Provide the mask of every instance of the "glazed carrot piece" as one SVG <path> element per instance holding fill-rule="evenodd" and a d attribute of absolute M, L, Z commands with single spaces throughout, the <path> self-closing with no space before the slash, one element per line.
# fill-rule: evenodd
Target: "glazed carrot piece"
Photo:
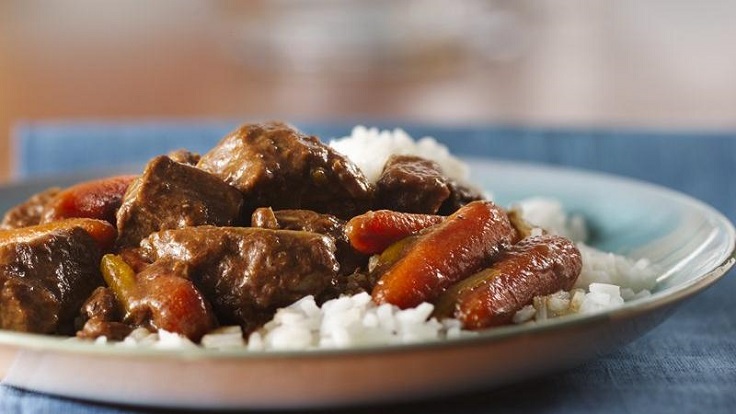
<path fill-rule="evenodd" d="M 582 265 L 581 254 L 573 242 L 560 236 L 544 235 L 524 239 L 499 255 L 491 266 L 463 280 L 447 289 L 436 301 L 434 315 L 439 318 L 454 317 L 462 322 L 464 328 L 473 330 L 508 324 L 512 321 L 514 314 L 532 301 L 537 296 L 549 295 L 559 291 L 572 289 L 581 271 Z"/>
<path fill-rule="evenodd" d="M 86 231 L 97 243 L 103 252 L 110 250 L 113 246 L 117 236 L 117 230 L 110 223 L 100 220 L 85 218 L 71 218 L 47 223 L 8 230 L 0 231 L 0 243 L 7 240 L 19 241 L 30 240 L 41 234 L 57 230 L 62 231 L 78 227 Z"/>
<path fill-rule="evenodd" d="M 446 217 L 434 215 L 406 213 L 387 210 L 371 211 L 353 218 L 347 223 L 345 231 L 352 247 L 363 254 L 379 254 L 392 244 L 406 237 L 443 221 Z"/>
<path fill-rule="evenodd" d="M 45 208 L 41 220 L 42 224 L 68 218 L 90 218 L 104 220 L 114 225 L 116 221 L 116 213 L 121 204 L 125 192 L 136 176 L 132 175 L 126 175 L 112 177 L 80 183 L 67 188 L 61 191 L 49 201 Z"/>
<path fill-rule="evenodd" d="M 508 247 L 517 236 L 505 211 L 489 201 L 477 201 L 468 204 L 408 244 L 401 257 L 385 269 L 380 264 L 374 271 L 379 279 L 372 293 L 373 300 L 378 303 L 389 303 L 402 308 L 414 307 L 426 301 L 432 301 L 451 285 L 477 271 L 492 257 L 502 249 Z"/>

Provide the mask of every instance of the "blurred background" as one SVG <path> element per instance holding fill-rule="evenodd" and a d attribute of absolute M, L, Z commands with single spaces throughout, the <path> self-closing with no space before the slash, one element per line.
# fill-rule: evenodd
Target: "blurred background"
<path fill-rule="evenodd" d="M 736 1 L 726 0 L 488 0 L 331 1 L 327 0 L 215 1 L 192 0 L 126 1 L 68 0 L 64 1 L 6 0 L 0 1 L 0 180 L 7 180 L 13 165 L 11 131 L 18 122 L 43 119 L 127 119 L 185 117 L 190 118 L 317 120 L 388 120 L 445 124 L 527 124 L 556 126 L 658 128 L 717 130 L 736 128 Z"/>

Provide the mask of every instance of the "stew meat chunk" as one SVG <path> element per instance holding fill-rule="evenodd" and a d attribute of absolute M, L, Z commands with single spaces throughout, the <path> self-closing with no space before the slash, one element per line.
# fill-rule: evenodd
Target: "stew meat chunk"
<path fill-rule="evenodd" d="M 416 156 L 394 155 L 387 162 L 377 184 L 377 202 L 380 208 L 389 210 L 413 213 L 436 214 L 443 203 L 450 197 L 450 190 L 446 179 L 437 163 Z"/>
<path fill-rule="evenodd" d="M 201 225 L 214 225 L 225 226 L 234 224 L 239 216 L 242 203 L 242 196 L 238 191 L 215 176 L 191 166 L 175 162 L 164 155 L 153 159 L 146 167 L 141 177 L 130 185 L 117 214 L 117 224 L 119 235 L 118 242 L 119 246 L 137 246 L 141 240 L 155 231 Z"/>
<path fill-rule="evenodd" d="M 286 306 L 307 295 L 319 295 L 333 284 L 339 268 L 335 255 L 335 243 L 330 237 L 319 234 L 299 231 L 203 226 L 155 233 L 141 243 L 142 250 L 153 260 L 172 260 L 184 263 L 190 272 L 188 276 L 211 302 L 216 315 L 222 324 L 236 323 L 251 331 L 271 317 L 278 307 Z"/>
<path fill-rule="evenodd" d="M 345 275 L 352 274 L 357 270 L 366 268 L 368 263 L 368 256 L 360 253 L 352 248 L 345 232 L 346 222 L 331 215 L 318 213 L 308 210 L 284 210 L 274 211 L 270 208 L 259 208 L 253 213 L 251 225 L 255 227 L 275 229 L 303 231 L 327 235 L 335 241 L 336 249 L 336 256 L 340 266 L 339 275 Z"/>
<path fill-rule="evenodd" d="M 0 230 L 6 230 L 36 225 L 40 223 L 47 203 L 57 195 L 62 189 L 58 187 L 51 187 L 42 192 L 34 195 L 24 202 L 7 211 L 0 225 Z"/>
<path fill-rule="evenodd" d="M 85 228 L 78 219 L 67 222 L 59 222 L 52 225 L 35 226 L 6 232 L 0 237 L 0 311 L 0 328 L 26 332 L 70 334 L 74 332 L 74 319 L 82 304 L 95 288 L 103 283 L 99 270 L 101 254 L 99 243 Z"/>
<path fill-rule="evenodd" d="M 448 215 L 454 213 L 457 209 L 473 201 L 482 200 L 483 196 L 477 191 L 454 181 L 446 176 L 436 162 L 416 156 L 404 155 L 395 155 L 389 158 L 377 183 L 376 198 L 376 208 L 411 213 Z"/>
<path fill-rule="evenodd" d="M 198 167 L 215 175 L 240 190 L 245 196 L 247 219 L 256 207 L 271 207 L 275 210 L 288 209 L 306 209 L 334 215 L 341 218 L 349 218 L 370 208 L 373 189 L 358 168 L 353 163 L 324 144 L 316 137 L 305 135 L 283 123 L 274 122 L 261 124 L 247 124 L 226 137 L 215 147 L 201 158 Z"/>
<path fill-rule="evenodd" d="M 121 176 L 82 183 L 65 189 L 51 188 L 9 211 L 0 224 L 0 329 L 50 334 L 74 334 L 84 338 L 122 339 L 137 327 L 178 333 L 196 342 L 220 325 L 239 324 L 247 335 L 271 318 L 277 310 L 311 294 L 319 302 L 346 294 L 369 291 L 374 301 L 409 308 L 426 301 L 437 301 L 441 316 L 455 316 L 472 329 L 506 323 L 514 311 L 537 295 L 570 288 L 580 271 L 580 256 L 570 241 L 546 236 L 529 241 L 530 228 L 520 217 L 484 200 L 479 192 L 446 176 L 437 163 L 416 156 L 396 155 L 389 158 L 376 185 L 369 183 L 357 166 L 315 137 L 308 136 L 281 122 L 271 122 L 241 126 L 203 156 L 182 150 L 151 159 L 140 176 Z"/>

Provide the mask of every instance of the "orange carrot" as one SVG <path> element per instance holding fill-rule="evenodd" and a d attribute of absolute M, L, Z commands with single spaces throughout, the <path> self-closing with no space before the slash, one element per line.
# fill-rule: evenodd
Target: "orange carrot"
<path fill-rule="evenodd" d="M 443 221 L 445 217 L 436 215 L 416 214 L 385 210 L 371 211 L 353 218 L 347 223 L 345 231 L 351 244 L 354 249 L 364 254 L 376 254 L 383 251 L 392 244 L 412 234 Z"/>
<path fill-rule="evenodd" d="M 580 253 L 574 243 L 567 239 L 553 235 L 544 235 L 525 239 L 498 255 L 491 266 L 463 280 L 447 289 L 435 302 L 435 316 L 439 318 L 452 317 L 462 321 L 464 329 L 479 329 L 511 323 L 515 313 L 532 302 L 535 297 L 549 295 L 559 291 L 572 289 L 580 273 L 582 264 Z"/>
<path fill-rule="evenodd" d="M 128 187 L 137 176 L 125 175 L 84 182 L 67 188 L 61 191 L 49 201 L 45 208 L 41 221 L 43 223 L 55 221 L 67 218 L 90 218 L 108 221 L 115 226 L 116 220 L 115 215 L 117 210 L 120 206 L 124 195 Z"/>
<path fill-rule="evenodd" d="M 196 342 L 204 335 L 216 327 L 217 323 L 210 305 L 191 280 L 187 279 L 185 265 L 173 262 L 169 263 L 157 262 L 138 274 L 120 256 L 109 254 L 102 257 L 100 268 L 104 279 L 129 317 L 142 319 L 135 322 L 148 324 L 157 329 L 161 329 L 183 335 Z"/>
<path fill-rule="evenodd" d="M 381 272 L 375 276 L 380 278 L 372 293 L 373 300 L 378 303 L 390 303 L 403 308 L 414 307 L 426 301 L 432 301 L 451 285 L 476 272 L 492 257 L 502 249 L 508 247 L 516 237 L 515 231 L 510 223 L 506 212 L 491 202 L 485 201 L 477 201 L 468 204 L 420 236 L 408 246 L 402 257 L 385 269 L 380 264 L 374 271 Z"/>

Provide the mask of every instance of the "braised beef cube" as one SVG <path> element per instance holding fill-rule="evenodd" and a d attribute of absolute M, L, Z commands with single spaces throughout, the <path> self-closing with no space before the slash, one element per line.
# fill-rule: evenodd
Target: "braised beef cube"
<path fill-rule="evenodd" d="M 202 225 L 213 225 L 224 226 L 231 225 L 238 219 L 242 203 L 242 195 L 237 190 L 211 174 L 191 166 L 175 162 L 165 156 L 159 156 L 151 161 L 146 167 L 142 176 L 131 184 L 117 213 L 118 245 L 122 247 L 135 246 L 144 238 L 150 234 L 160 230 Z"/>
<path fill-rule="evenodd" d="M 246 124 L 226 137 L 215 147 L 201 158 L 198 167 L 217 176 L 238 189 L 244 194 L 246 205 L 246 218 L 258 207 L 271 207 L 276 210 L 287 209 L 306 209 L 347 218 L 368 210 L 371 203 L 373 189 L 356 165 L 312 136 L 307 136 L 283 123 Z"/>
<path fill-rule="evenodd" d="M 26 201 L 8 210 L 0 224 L 0 229 L 4 230 L 25 227 L 39 224 L 43 215 L 46 204 L 58 194 L 62 189 L 58 187 L 53 187 L 32 196 Z"/>
<path fill-rule="evenodd" d="M 443 174 L 438 164 L 433 161 L 414 156 L 402 155 L 395 155 L 389 158 L 377 183 L 376 198 L 378 208 L 411 213 L 436 214 L 442 205 L 450 195 L 450 189 L 448 185 L 448 180 Z"/>
<path fill-rule="evenodd" d="M 281 227 L 282 223 L 280 223 L 275 214 L 272 208 L 268 207 L 263 207 L 255 210 L 252 215 L 251 220 L 251 226 L 254 227 L 270 229 L 282 229 Z"/>
<path fill-rule="evenodd" d="M 485 198 L 483 194 L 477 190 L 468 186 L 458 183 L 455 181 L 449 181 L 450 195 L 447 200 L 443 203 L 438 212 L 439 215 L 450 215 L 463 206 L 473 201 L 484 200 Z"/>
<path fill-rule="evenodd" d="M 128 324 L 122 322 L 123 315 L 117 300 L 112 290 L 107 287 L 97 287 L 81 307 L 81 314 L 77 325 L 78 331 L 76 337 L 84 339 L 95 339 L 103 336 L 110 340 L 122 340 L 132 332 L 133 327 Z"/>
<path fill-rule="evenodd" d="M 92 340 L 100 337 L 104 337 L 108 340 L 115 341 L 122 341 L 134 330 L 133 326 L 122 322 L 114 321 L 106 321 L 98 318 L 94 318 L 87 321 L 84 325 L 82 329 L 77 332 L 76 336 L 81 339 L 88 339 Z"/>
<path fill-rule="evenodd" d="M 178 149 L 168 153 L 167 156 L 173 160 L 173 161 L 188 165 L 195 166 L 200 161 L 201 155 L 197 153 L 192 152 L 185 149 Z"/>
<path fill-rule="evenodd" d="M 81 226 L 72 226 L 65 228 L 60 225 L 55 228 L 37 226 L 14 230 L 0 237 L 0 328 L 18 331 L 49 334 L 70 334 L 74 332 L 74 321 L 82 304 L 94 289 L 103 283 L 99 270 L 101 254 L 97 241 Z"/>
<path fill-rule="evenodd" d="M 276 230 L 256 228 L 234 228 L 203 226 L 154 233 L 142 242 L 141 246 L 154 260 L 177 260 L 187 265 L 191 279 L 211 302 L 221 324 L 238 323 L 248 332 L 256 328 L 273 316 L 277 308 L 286 306 L 307 295 L 319 295 L 334 283 L 339 266 L 335 258 L 335 245 L 330 237 L 314 233 L 284 230 Z"/>
<path fill-rule="evenodd" d="M 105 321 L 118 321 L 122 320 L 123 315 L 117 300 L 112 290 L 108 287 L 101 286 L 95 289 L 82 306 L 80 311 L 82 320 L 87 320 L 96 318 Z"/>
<path fill-rule="evenodd" d="M 339 275 L 349 275 L 359 269 L 367 267 L 368 256 L 361 254 L 352 248 L 345 232 L 346 222 L 332 215 L 319 213 L 309 210 L 283 210 L 273 211 L 270 207 L 256 209 L 252 217 L 251 225 L 255 227 L 286 230 L 304 231 L 322 234 L 329 236 L 335 241 L 337 259 L 340 265 Z"/>

